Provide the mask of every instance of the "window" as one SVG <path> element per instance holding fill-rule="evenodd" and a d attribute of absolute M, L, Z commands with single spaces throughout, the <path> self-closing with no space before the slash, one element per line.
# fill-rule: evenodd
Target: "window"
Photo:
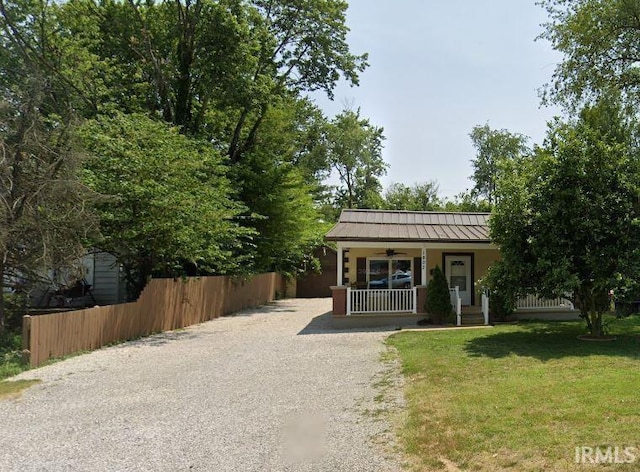
<path fill-rule="evenodd" d="M 368 288 L 373 289 L 386 289 L 390 287 L 395 289 L 412 287 L 412 259 L 380 259 L 372 258 L 368 259 L 367 276 Z"/>

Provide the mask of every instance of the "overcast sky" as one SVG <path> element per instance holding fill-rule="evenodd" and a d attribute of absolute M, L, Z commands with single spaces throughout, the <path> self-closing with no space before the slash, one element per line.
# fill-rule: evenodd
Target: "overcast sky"
<path fill-rule="evenodd" d="M 361 108 L 362 115 L 369 118 L 374 125 L 384 127 L 386 139 L 383 156 L 390 166 L 387 176 L 382 179 L 386 188 L 392 181 L 409 185 L 432 179 L 438 180 L 441 195 L 452 196 L 473 186 L 468 179 L 472 172 L 470 160 L 476 154 L 468 136 L 473 126 L 488 123 L 493 128 L 504 128 L 530 136 L 535 143 L 542 143 L 547 122 L 559 110 L 540 107 L 538 89 L 549 81 L 560 56 L 543 40 L 534 41 L 542 30 L 540 24 L 547 20 L 545 11 L 532 0 L 350 0 L 346 21 L 351 31 L 348 38 L 352 53 L 368 52 L 370 66 L 361 76 L 360 87 L 354 88 L 340 84 L 333 102 L 318 96 L 316 101 L 330 118 L 340 112 L 346 103 Z"/>

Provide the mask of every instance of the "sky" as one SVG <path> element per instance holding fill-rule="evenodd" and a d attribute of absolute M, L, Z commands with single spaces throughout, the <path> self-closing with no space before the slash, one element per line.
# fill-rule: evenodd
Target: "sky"
<path fill-rule="evenodd" d="M 473 126 L 488 123 L 492 129 L 504 129 L 530 136 L 531 143 L 543 143 L 547 120 L 560 113 L 558 108 L 540 107 L 539 89 L 551 79 L 555 66 L 562 58 L 543 40 L 534 40 L 542 31 L 541 23 L 547 21 L 546 11 L 532 0 L 350 0 L 347 13 L 348 41 L 353 54 L 369 53 L 369 67 L 361 74 L 359 87 L 353 88 L 342 82 L 337 86 L 334 102 L 321 95 L 314 95 L 315 100 L 329 118 L 335 116 L 346 106 L 360 107 L 362 116 L 370 119 L 372 124 L 383 127 L 386 138 L 383 157 L 389 165 L 388 174 L 381 180 L 386 189 L 393 181 L 409 185 L 434 179 L 438 182 L 441 196 L 451 197 L 474 186 L 468 177 L 473 173 L 471 159 L 476 155 L 469 136 Z"/>

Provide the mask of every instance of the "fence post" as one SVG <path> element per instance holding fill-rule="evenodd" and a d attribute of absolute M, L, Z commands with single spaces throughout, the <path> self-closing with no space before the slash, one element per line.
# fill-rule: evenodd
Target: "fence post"
<path fill-rule="evenodd" d="M 349 287 L 347 287 L 346 294 L 346 314 L 347 316 L 351 315 L 351 288 Z"/>
<path fill-rule="evenodd" d="M 30 364 L 31 352 L 30 337 L 31 339 L 31 317 L 32 316 L 28 315 L 23 316 L 22 337 L 22 354 L 23 362 Z"/>

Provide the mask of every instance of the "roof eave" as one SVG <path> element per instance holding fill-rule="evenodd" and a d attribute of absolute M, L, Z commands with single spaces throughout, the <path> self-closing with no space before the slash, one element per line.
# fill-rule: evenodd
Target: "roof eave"
<path fill-rule="evenodd" d="M 333 237 L 329 236 L 325 236 L 325 241 L 342 242 L 378 242 L 382 244 L 389 241 L 396 242 L 425 243 L 458 243 L 462 244 L 469 243 L 488 244 L 492 244 L 492 241 L 488 239 L 479 240 L 463 239 L 413 239 L 391 238 L 386 239 L 374 238 Z"/>

